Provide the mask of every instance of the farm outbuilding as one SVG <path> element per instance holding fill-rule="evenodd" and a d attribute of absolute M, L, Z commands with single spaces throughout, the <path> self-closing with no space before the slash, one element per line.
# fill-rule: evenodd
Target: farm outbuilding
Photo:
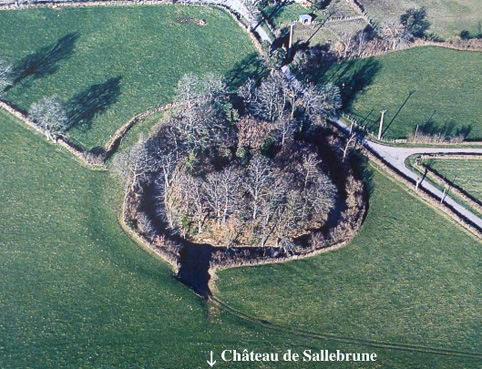
<path fill-rule="evenodd" d="M 309 14 L 299 15 L 299 22 L 303 24 L 311 24 L 313 20 L 313 16 Z"/>

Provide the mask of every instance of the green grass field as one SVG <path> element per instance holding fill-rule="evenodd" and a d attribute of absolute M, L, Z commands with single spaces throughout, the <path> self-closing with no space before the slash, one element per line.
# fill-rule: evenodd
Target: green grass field
<path fill-rule="evenodd" d="M 322 363 L 325 368 L 453 368 L 477 369 L 481 360 L 457 354 L 440 355 L 412 350 L 382 348 L 384 341 L 423 344 L 460 350 L 480 350 L 480 333 L 475 322 L 481 316 L 475 301 L 480 294 L 480 275 L 475 275 L 477 243 L 381 175 L 375 177 L 375 192 L 367 222 L 357 239 L 344 249 L 302 261 L 270 266 L 225 271 L 220 274 L 220 296 L 228 302 L 262 318 L 289 326 L 284 331 L 271 330 L 268 323 L 247 320 L 205 303 L 172 277 L 168 266 L 140 249 L 118 227 L 115 212 L 119 200 L 111 193 L 116 186 L 105 171 L 90 171 L 57 146 L 49 145 L 41 135 L 32 133 L 5 113 L 0 112 L 0 163 L 2 170 L 0 178 L 0 245 L 1 259 L 0 306 L 2 313 L 0 336 L 0 368 L 205 368 L 209 350 L 214 349 L 218 360 L 222 349 L 244 349 L 268 352 L 338 349 L 347 352 L 377 352 L 378 363 Z M 304 328 L 321 333 L 340 333 L 344 339 L 307 337 L 296 328 Z M 252 366 L 262 368 L 293 368 L 293 363 L 276 362 Z M 373 338 L 380 342 L 375 348 L 356 339 Z M 430 233 L 438 231 L 445 242 L 438 244 Z M 248 368 L 247 363 L 229 363 L 232 368 Z M 300 362 L 295 367 L 312 368 L 317 364 Z M 398 204 L 403 195 L 407 200 L 401 208 Z"/>
<path fill-rule="evenodd" d="M 482 14 L 482 6 L 479 0 L 379 0 L 375 1 L 367 0 L 358 0 L 362 5 L 370 16 L 376 21 L 380 22 L 383 18 L 392 17 L 397 19 L 410 8 L 419 8 L 424 5 L 427 9 L 428 15 L 428 19 L 432 24 L 429 30 L 444 38 L 450 38 L 451 36 L 458 35 L 463 30 L 468 30 L 473 36 L 481 32 Z"/>
<path fill-rule="evenodd" d="M 468 139 L 482 139 L 482 106 L 479 100 L 482 82 L 482 52 L 466 52 L 434 47 L 417 47 L 409 50 L 390 53 L 376 58 L 353 60 L 331 66 L 328 70 L 321 68 L 313 72 L 309 78 L 321 82 L 332 81 L 341 86 L 346 101 L 344 110 L 374 132 L 378 132 L 378 125 L 380 118 L 380 111 L 386 110 L 383 138 L 391 139 L 405 137 L 413 133 L 419 124 L 419 129 L 427 133 L 447 132 L 452 135 L 459 133 L 468 133 Z"/>
<path fill-rule="evenodd" d="M 293 22 L 297 22 L 300 15 L 307 14 L 311 13 L 310 9 L 305 8 L 299 4 L 293 3 L 293 4 L 282 6 L 281 8 L 276 5 L 271 5 L 262 10 L 265 17 L 270 19 L 270 23 L 277 29 L 288 25 Z"/>
<path fill-rule="evenodd" d="M 475 159 L 431 159 L 424 160 L 428 165 L 450 181 L 454 182 L 458 186 L 464 189 L 468 193 L 475 198 L 482 201 L 482 161 Z"/>
<path fill-rule="evenodd" d="M 217 8 L 177 6 L 151 6 L 39 9 L 0 12 L 0 27 L 2 34 L 0 41 L 0 52 L 15 68 L 21 78 L 6 95 L 6 99 L 27 111 L 31 103 L 57 93 L 73 113 L 75 127 L 70 130 L 71 137 L 88 149 L 105 144 L 113 133 L 133 116 L 158 105 L 170 102 L 178 80 L 184 74 L 190 72 L 198 73 L 215 72 L 231 77 L 235 75 L 238 67 L 255 55 L 255 50 L 248 36 L 226 12 Z M 207 24 L 203 26 L 190 22 L 188 18 L 205 20 Z"/>
<path fill-rule="evenodd" d="M 81 165 L 68 153 L 48 144 L 41 135 L 32 133 L 0 111 L 0 169 L 0 219 L 0 267 L 2 278 L 0 284 L 0 367 L 5 369 L 22 368 L 204 368 L 210 349 L 220 350 L 224 346 L 264 350 L 289 349 L 292 340 L 259 328 L 220 311 L 216 312 L 171 276 L 170 267 L 144 252 L 121 231 L 113 209 L 117 203 L 111 192 L 116 187 L 106 172 L 89 170 Z M 295 339 L 295 343 L 310 346 L 314 342 Z"/>
<path fill-rule="evenodd" d="M 482 338 L 479 324 L 481 313 L 479 296 L 481 295 L 480 254 L 481 242 L 472 238 L 415 198 L 399 185 L 376 172 L 374 178 L 374 189 L 367 218 L 360 232 L 349 245 L 339 250 L 306 260 L 268 266 L 232 269 L 219 273 L 220 280 L 218 284 L 220 298 L 237 308 L 267 320 L 290 326 L 294 330 L 301 328 L 312 331 L 327 332 L 341 336 L 427 346 L 443 347 L 455 350 L 469 350 L 480 353 Z M 451 366 L 441 360 L 436 367 L 469 368 L 469 362 Z M 419 367 L 429 367 L 424 360 L 417 363 Z M 481 360 L 471 363 L 480 366 Z"/>
<path fill-rule="evenodd" d="M 112 193 L 116 186 L 105 171 L 92 171 L 82 165 L 67 152 L 46 142 L 43 136 L 32 133 L 5 113 L 0 111 L 0 165 L 1 169 L 0 184 L 0 248 L 1 258 L 0 307 L 3 315 L 0 321 L 0 368 L 113 368 L 118 369 L 205 368 L 210 350 L 214 350 L 219 367 L 228 364 L 219 362 L 220 352 L 225 349 L 250 350 L 282 353 L 289 349 L 299 353 L 305 350 L 341 350 L 345 352 L 377 352 L 378 363 L 322 363 L 325 368 L 430 368 L 439 363 L 438 368 L 477 368 L 478 362 L 466 357 L 454 355 L 442 356 L 429 353 L 374 347 L 354 340 L 364 332 L 350 332 L 346 340 L 310 338 L 290 329 L 281 331 L 269 329 L 269 325 L 244 319 L 206 303 L 173 278 L 167 264 L 144 252 L 120 230 L 114 210 L 119 202 Z M 272 267 L 249 269 L 243 278 L 248 286 L 267 283 L 257 278 L 273 271 Z M 293 268 L 307 268 L 306 262 L 278 265 L 279 271 L 268 278 L 283 278 L 293 273 Z M 313 310 L 306 316 L 325 315 L 326 304 L 310 300 L 313 296 L 309 294 L 301 298 Z M 289 302 L 299 289 L 313 290 L 312 281 L 306 280 L 294 288 L 287 286 L 281 296 Z M 223 298 L 227 288 L 236 293 L 235 270 L 222 273 Z M 261 368 L 293 368 L 293 363 L 275 362 L 251 366 Z M 263 297 L 257 306 L 263 318 L 272 307 Z M 248 368 L 248 363 L 228 363 L 232 368 Z M 296 367 L 310 369 L 317 364 L 299 362 Z M 284 323 L 298 324 L 299 314 L 295 314 Z M 324 263 L 326 255 L 311 259 L 317 263 Z M 261 275 L 252 275 L 253 280 L 246 280 L 254 271 L 262 271 Z M 339 295 L 331 302 L 336 304 L 343 295 Z M 355 289 L 360 285 L 357 281 L 351 288 Z M 472 333 L 469 329 L 467 336 L 470 341 Z M 308 266 L 306 273 L 315 272 Z"/>

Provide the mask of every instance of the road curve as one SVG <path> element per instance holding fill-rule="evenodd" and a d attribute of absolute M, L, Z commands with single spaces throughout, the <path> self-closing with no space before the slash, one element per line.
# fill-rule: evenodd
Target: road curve
<path fill-rule="evenodd" d="M 360 142 L 370 150 L 379 156 L 382 160 L 415 183 L 420 180 L 420 176 L 410 170 L 405 164 L 406 159 L 411 155 L 420 154 L 447 153 L 445 154 L 478 154 L 482 155 L 482 148 L 451 148 L 419 147 L 415 148 L 397 147 L 388 146 L 373 142 L 360 136 Z M 242 2 L 238 0 L 198 0 L 201 2 L 216 4 L 225 6 L 239 14 L 253 27 L 255 27 L 255 22 Z M 482 218 L 476 215 L 460 204 L 447 194 L 444 199 L 444 203 L 457 213 L 469 221 L 482 230 Z M 419 186 L 427 191 L 440 200 L 444 195 L 440 190 L 428 182 L 424 181 Z M 303 89 L 302 84 L 293 76 L 288 66 L 285 66 L 281 69 L 289 81 L 294 84 L 301 92 Z M 262 28 L 258 27 L 256 30 L 261 40 L 271 41 L 270 38 Z M 333 123 L 346 132 L 348 132 L 348 127 L 338 119 L 334 119 Z"/>
<path fill-rule="evenodd" d="M 405 164 L 407 157 L 418 154 L 475 154 L 482 155 L 482 148 L 471 148 L 417 147 L 396 147 L 384 145 L 377 143 L 362 137 L 358 140 L 367 148 L 376 154 L 388 165 L 404 175 L 415 183 L 421 179 L 419 175 L 410 170 Z M 454 211 L 468 220 L 482 230 L 482 218 L 476 215 L 463 206 L 458 203 L 447 194 L 443 202 L 450 207 Z M 424 181 L 419 185 L 438 199 L 441 200 L 443 196 L 443 192 L 428 182 Z M 350 130 L 341 120 L 337 119 L 332 122 L 346 133 Z"/>
<path fill-rule="evenodd" d="M 482 148 L 454 148 L 418 147 L 414 148 L 400 147 L 394 147 L 380 144 L 367 139 L 361 136 L 359 140 L 364 146 L 376 154 L 387 164 L 415 183 L 420 180 L 420 176 L 409 169 L 405 164 L 406 159 L 411 155 L 420 154 L 432 154 L 436 153 L 455 154 L 478 154 L 482 155 Z M 239 0 L 186 0 L 185 3 L 200 3 L 218 5 L 226 7 L 243 18 L 250 26 L 258 34 L 261 41 L 272 41 L 267 33 L 261 27 L 257 27 L 257 21 L 253 18 L 244 4 Z M 448 195 L 444 197 L 444 203 L 457 213 L 477 227 L 482 231 L 482 218 L 476 215 L 460 204 Z M 418 186 L 424 189 L 440 201 L 444 195 L 439 189 L 426 181 L 424 181 Z M 293 76 L 288 66 L 284 66 L 282 70 L 288 80 L 297 87 L 298 91 L 303 91 L 302 83 Z M 346 133 L 350 130 L 343 122 L 338 119 L 333 119 L 332 122 Z"/>

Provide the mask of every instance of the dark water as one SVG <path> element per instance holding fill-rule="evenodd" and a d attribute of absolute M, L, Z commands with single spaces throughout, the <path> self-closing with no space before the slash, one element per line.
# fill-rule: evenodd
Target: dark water
<path fill-rule="evenodd" d="M 181 266 L 177 276 L 176 276 L 180 281 L 193 288 L 195 292 L 204 297 L 208 297 L 212 295 L 209 286 L 210 274 L 208 273 L 210 266 L 210 262 L 212 254 L 215 248 L 208 244 L 197 244 L 185 242 L 180 254 L 180 264 Z"/>

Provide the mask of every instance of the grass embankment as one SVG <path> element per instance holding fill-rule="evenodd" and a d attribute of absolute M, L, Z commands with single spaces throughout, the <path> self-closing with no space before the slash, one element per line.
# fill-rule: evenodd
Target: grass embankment
<path fill-rule="evenodd" d="M 204 368 L 211 349 L 220 366 L 219 356 L 222 349 L 253 350 L 260 352 L 278 352 L 328 349 L 349 352 L 376 352 L 379 358 L 375 366 L 409 369 L 437 367 L 451 369 L 464 362 L 464 369 L 476 368 L 473 359 L 370 347 L 360 342 L 335 343 L 332 339 L 301 338 L 291 328 L 282 332 L 271 330 L 257 322 L 250 322 L 208 305 L 172 277 L 168 266 L 140 249 L 120 230 L 113 207 L 121 201 L 111 194 L 116 187 L 105 171 L 92 171 L 82 165 L 67 152 L 46 142 L 43 136 L 33 133 L 1 111 L 0 164 L 1 169 L 0 184 L 0 247 L 1 257 L 0 308 L 2 312 L 0 335 L 0 368 L 148 368 Z M 317 304 L 309 293 L 300 300 L 313 309 L 308 316 L 325 314 L 324 304 Z M 282 294 L 288 299 L 300 289 L 311 290 L 308 279 L 295 286 L 286 286 Z M 368 364 L 322 363 L 326 368 L 366 368 Z M 264 368 L 293 368 L 293 363 L 276 362 L 259 365 Z M 281 273 L 289 276 L 295 263 L 282 265 Z M 254 274 L 246 286 L 266 283 Z M 249 363 L 229 363 L 232 368 L 247 368 Z M 313 368 L 314 363 L 297 363 L 296 368 Z M 271 273 L 271 267 L 251 269 Z M 299 315 L 293 315 L 292 326 L 298 323 Z M 325 255 L 312 260 L 323 263 Z M 260 301 L 269 308 L 268 302 L 263 296 Z M 350 337 L 359 337 L 359 332 L 350 332 Z M 276 273 L 269 278 L 285 278 Z M 355 281 L 351 288 L 356 288 L 360 281 Z M 304 261 L 296 267 L 307 266 Z M 352 269 L 350 263 L 343 268 Z"/>
<path fill-rule="evenodd" d="M 225 11 L 210 7 L 164 6 L 144 6 L 36 9 L 0 12 L 0 27 L 2 34 L 0 41 L 0 52 L 14 67 L 20 77 L 15 86 L 6 93 L 6 99 L 26 111 L 32 103 L 52 94 L 58 94 L 72 114 L 74 126 L 69 133 L 73 140 L 88 149 L 104 145 L 112 134 L 132 117 L 153 107 L 171 102 L 177 82 L 182 75 L 189 72 L 199 73 L 216 72 L 224 75 L 242 77 L 242 73 L 236 75 L 236 68 L 255 54 L 255 50 L 248 36 Z M 206 26 L 198 25 L 192 20 L 206 20 Z"/>
<path fill-rule="evenodd" d="M 427 8 L 428 20 L 432 23 L 429 30 L 441 37 L 446 38 L 460 34 L 461 31 L 467 30 L 473 35 L 480 33 L 480 24 L 482 20 L 480 0 L 400 0 L 396 1 L 390 0 L 379 0 L 375 1 L 367 0 L 358 0 L 366 10 L 369 16 L 378 22 L 388 18 L 393 18 L 397 19 L 410 8 L 419 8 L 423 6 Z"/>
<path fill-rule="evenodd" d="M 368 216 L 360 232 L 347 247 L 314 258 L 283 264 L 227 270 L 219 273 L 218 297 L 235 307 L 264 319 L 289 326 L 294 330 L 298 328 L 319 332 L 328 332 L 336 335 L 425 346 L 445 347 L 455 350 L 468 350 L 481 353 L 482 338 L 479 326 L 481 314 L 479 297 L 481 293 L 480 256 L 481 244 L 410 194 L 400 185 L 375 172 L 374 185 Z M 420 357 L 416 363 L 404 362 L 402 353 L 392 352 L 389 359 L 394 361 L 385 367 L 404 368 L 413 367 L 430 368 L 431 356 Z M 441 357 L 436 367 L 456 368 L 475 367 L 481 363 L 481 359 L 455 361 L 448 365 Z"/>
<path fill-rule="evenodd" d="M 445 178 L 452 182 L 480 201 L 482 201 L 482 160 L 476 159 L 435 159 L 432 158 L 423 160 L 426 164 L 435 170 Z"/>
<path fill-rule="evenodd" d="M 391 53 L 375 58 L 353 60 L 333 65 L 327 69 L 321 68 L 312 72 L 309 79 L 322 82 L 331 81 L 341 86 L 345 99 L 345 111 L 377 134 L 381 110 L 387 110 L 384 122 L 384 138 L 393 139 L 407 136 L 414 133 L 417 125 L 420 131 L 430 135 L 444 132 L 450 135 L 467 134 L 469 139 L 482 139 L 482 106 L 479 100 L 482 82 L 482 52 L 467 52 L 435 47 L 417 47 L 412 49 Z"/>

